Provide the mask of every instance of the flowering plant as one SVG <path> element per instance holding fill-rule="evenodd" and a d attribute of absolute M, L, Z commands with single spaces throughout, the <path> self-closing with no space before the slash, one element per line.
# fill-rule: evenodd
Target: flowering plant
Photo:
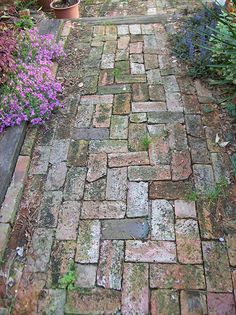
<path fill-rule="evenodd" d="M 0 86 L 0 132 L 2 132 L 7 126 L 20 125 L 23 121 L 27 121 L 33 124 L 43 124 L 50 116 L 52 111 L 60 105 L 57 95 L 62 91 L 62 87 L 60 83 L 56 81 L 51 71 L 53 60 L 63 56 L 64 54 L 62 47 L 55 43 L 53 35 L 49 34 L 45 35 L 40 35 L 37 29 L 36 28 L 29 30 L 23 30 L 19 31 L 17 49 L 15 52 L 15 72 L 11 72 L 6 83 Z"/>

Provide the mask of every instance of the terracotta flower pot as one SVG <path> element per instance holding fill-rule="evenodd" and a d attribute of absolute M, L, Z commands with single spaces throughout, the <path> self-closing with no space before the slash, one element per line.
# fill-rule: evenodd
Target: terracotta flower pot
<path fill-rule="evenodd" d="M 58 2 L 60 2 L 60 0 L 55 0 L 51 2 L 50 7 L 53 9 L 57 19 L 72 19 L 79 18 L 79 6 L 80 0 L 79 0 L 73 5 L 66 7 L 61 8 L 59 7 L 55 7 L 55 4 Z"/>
<path fill-rule="evenodd" d="M 42 10 L 45 11 L 50 11 L 51 9 L 50 5 L 52 1 L 53 0 L 39 0 L 39 4 L 42 6 Z"/>

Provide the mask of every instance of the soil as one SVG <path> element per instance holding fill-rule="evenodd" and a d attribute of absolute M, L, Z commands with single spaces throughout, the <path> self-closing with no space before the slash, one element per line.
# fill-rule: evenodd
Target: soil
<path fill-rule="evenodd" d="M 60 0 L 62 1 L 55 2 L 53 6 L 56 8 L 66 8 L 71 6 L 77 3 L 79 1 L 77 0 Z"/>

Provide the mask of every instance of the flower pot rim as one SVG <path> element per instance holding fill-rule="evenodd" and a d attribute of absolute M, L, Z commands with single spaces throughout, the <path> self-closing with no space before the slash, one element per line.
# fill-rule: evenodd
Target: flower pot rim
<path fill-rule="evenodd" d="M 70 6 L 62 8 L 58 8 L 53 6 L 53 4 L 60 1 L 61 0 L 54 0 L 50 3 L 50 7 L 55 10 L 65 10 L 69 8 L 71 8 L 78 5 L 80 2 L 80 0 L 77 0 L 76 3 Z"/>

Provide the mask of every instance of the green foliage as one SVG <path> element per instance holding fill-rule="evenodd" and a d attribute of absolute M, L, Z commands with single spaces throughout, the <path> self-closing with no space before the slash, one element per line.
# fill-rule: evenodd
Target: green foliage
<path fill-rule="evenodd" d="M 149 147 L 150 143 L 151 145 L 151 139 L 147 134 L 142 140 L 142 144 L 146 151 L 147 149 L 148 151 Z"/>
<path fill-rule="evenodd" d="M 198 192 L 196 192 L 192 190 L 193 191 L 190 191 L 186 194 L 185 199 L 186 201 L 190 202 L 194 201 L 194 202 L 198 200 L 199 198 L 198 194 L 196 193 Z"/>
<path fill-rule="evenodd" d="M 76 280 L 75 266 L 73 262 L 69 264 L 69 271 L 61 277 L 59 281 L 60 287 L 65 288 L 72 289 L 74 288 L 74 284 Z"/>
<path fill-rule="evenodd" d="M 115 69 L 114 67 L 113 73 L 116 79 L 117 78 L 121 75 L 121 68 L 117 67 Z"/>
<path fill-rule="evenodd" d="M 21 29 L 29 29 L 33 28 L 34 24 L 33 20 L 30 17 L 26 16 L 24 17 L 22 17 L 21 20 L 15 23 L 16 27 L 20 28 Z"/>
<path fill-rule="evenodd" d="M 16 3 L 16 9 L 18 10 L 22 10 L 31 8 L 37 6 L 37 0 L 17 0 Z"/>

